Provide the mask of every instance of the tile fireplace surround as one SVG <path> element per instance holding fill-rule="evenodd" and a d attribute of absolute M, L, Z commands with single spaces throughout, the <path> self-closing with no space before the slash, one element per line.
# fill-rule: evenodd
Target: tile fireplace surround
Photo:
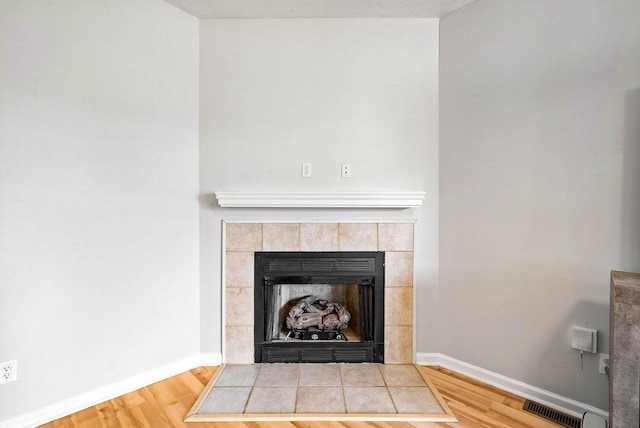
<path fill-rule="evenodd" d="M 254 362 L 253 330 L 254 324 L 253 313 L 254 251 L 385 251 L 385 364 L 411 364 L 413 360 L 413 300 L 414 224 L 410 222 L 382 223 L 232 223 L 224 222 L 225 249 L 223 262 L 225 297 L 224 301 L 225 317 L 224 361 L 228 364 L 250 364 Z"/>

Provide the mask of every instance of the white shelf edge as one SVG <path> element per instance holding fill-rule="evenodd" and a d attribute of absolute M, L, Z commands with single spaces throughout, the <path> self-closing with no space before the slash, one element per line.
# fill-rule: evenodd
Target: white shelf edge
<path fill-rule="evenodd" d="M 219 206 L 225 208 L 408 208 L 421 206 L 425 195 L 424 191 L 376 192 L 345 192 L 327 193 L 283 192 L 230 192 L 220 191 L 215 193 Z"/>

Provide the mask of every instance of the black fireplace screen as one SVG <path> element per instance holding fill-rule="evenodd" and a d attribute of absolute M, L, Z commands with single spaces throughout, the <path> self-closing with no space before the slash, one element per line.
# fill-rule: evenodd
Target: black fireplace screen
<path fill-rule="evenodd" d="M 255 362 L 384 362 L 384 252 L 255 252 L 254 321 Z"/>

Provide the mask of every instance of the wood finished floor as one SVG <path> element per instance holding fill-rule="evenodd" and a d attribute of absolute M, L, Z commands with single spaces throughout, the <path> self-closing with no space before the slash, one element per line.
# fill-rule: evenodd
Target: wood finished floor
<path fill-rule="evenodd" d="M 398 422 L 242 422 L 232 423 L 184 423 L 183 419 L 199 395 L 216 371 L 218 367 L 200 367 L 51 422 L 41 426 L 48 428 L 58 427 L 89 428 L 147 427 L 154 428 L 174 427 L 179 428 L 322 428 L 409 428 L 413 427 L 424 428 L 448 427 L 453 428 L 552 428 L 561 427 L 522 410 L 524 399 L 476 381 L 445 369 L 432 367 L 423 367 L 424 372 L 429 376 L 459 421 L 458 423 L 423 423 L 417 424 Z"/>

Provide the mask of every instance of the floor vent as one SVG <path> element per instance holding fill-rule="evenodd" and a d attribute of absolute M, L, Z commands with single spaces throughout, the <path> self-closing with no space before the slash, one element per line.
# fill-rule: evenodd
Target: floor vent
<path fill-rule="evenodd" d="M 543 405 L 529 400 L 526 400 L 523 407 L 524 410 L 530 412 L 567 428 L 581 428 L 581 421 L 577 418 L 558 411 L 549 407 Z"/>

